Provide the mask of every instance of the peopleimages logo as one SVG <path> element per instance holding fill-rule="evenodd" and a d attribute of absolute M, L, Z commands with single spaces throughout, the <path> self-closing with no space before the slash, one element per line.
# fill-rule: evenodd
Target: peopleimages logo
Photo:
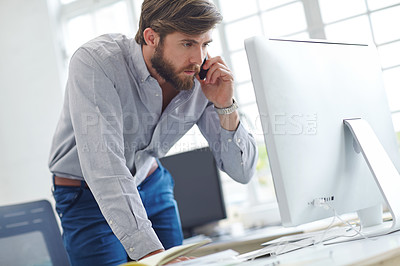
<path fill-rule="evenodd" d="M 113 114 L 81 113 L 81 134 L 86 135 L 92 130 L 96 131 L 100 130 L 102 135 L 114 135 L 121 131 L 125 135 L 142 133 L 146 132 L 151 134 L 158 125 L 160 127 L 157 134 L 172 135 L 183 135 L 188 132 L 193 125 L 197 122 L 198 116 L 183 114 L 178 114 L 158 117 L 156 114 L 144 113 L 139 115 L 135 113 L 126 113 L 118 115 Z M 275 135 L 317 135 L 318 119 L 317 113 L 311 113 L 307 114 L 301 113 L 287 113 L 283 112 L 270 115 L 261 114 L 255 117 L 255 121 L 249 120 L 245 114 L 241 114 L 241 122 L 250 133 L 254 135 L 272 134 Z M 211 123 L 211 118 L 208 123 L 203 123 L 202 131 L 207 134 L 209 132 L 217 132 L 220 126 L 219 123 Z M 203 119 L 208 119 L 204 116 Z"/>
<path fill-rule="evenodd" d="M 82 113 L 80 119 L 81 126 L 80 133 L 83 135 L 87 135 L 92 130 L 96 131 L 100 130 L 102 135 L 110 135 L 122 133 L 125 135 L 132 135 L 144 132 L 153 132 L 156 126 L 160 126 L 160 131 L 168 135 L 185 134 L 193 125 L 198 119 L 198 115 L 176 114 L 172 115 L 160 116 L 156 114 L 148 113 L 140 113 L 142 114 L 133 113 L 113 114 L 109 113 L 105 114 L 93 113 Z"/>
<path fill-rule="evenodd" d="M 80 151 L 84 153 L 107 153 L 111 152 L 115 154 L 134 153 L 144 148 L 133 142 L 120 143 L 112 140 L 103 140 L 102 142 L 98 141 L 86 141 L 81 143 L 80 147 Z M 155 142 L 151 145 L 158 150 L 168 152 L 173 146 L 175 150 L 180 152 L 192 150 L 204 146 L 202 146 L 197 143 L 189 142 L 180 142 L 176 143 L 164 142 Z M 203 147 L 207 146 L 214 151 L 220 152 L 225 152 L 229 151 L 229 143 L 209 143 Z"/>
<path fill-rule="evenodd" d="M 297 113 L 278 113 L 271 115 L 259 115 L 255 124 L 256 132 L 251 132 L 254 134 L 259 134 L 286 135 L 317 135 L 318 118 L 316 113 L 307 114 Z M 263 127 L 261 129 L 260 127 L 262 123 Z"/>

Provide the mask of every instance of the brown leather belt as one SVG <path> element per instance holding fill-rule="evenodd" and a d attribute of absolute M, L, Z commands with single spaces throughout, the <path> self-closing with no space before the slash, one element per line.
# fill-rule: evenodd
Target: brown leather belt
<path fill-rule="evenodd" d="M 150 175 L 154 173 L 159 166 L 156 160 L 155 159 L 147 175 L 146 174 L 146 178 L 150 176 Z"/>
<path fill-rule="evenodd" d="M 82 182 L 83 181 L 79 180 L 54 176 L 54 185 L 60 186 L 64 186 L 79 187 L 81 186 Z M 146 178 L 156 171 L 155 170 L 158 168 L 158 164 L 156 160 L 155 160 L 148 173 L 146 177 Z M 84 180 L 83 182 L 85 183 L 85 187 L 88 188 L 88 186 Z"/>
<path fill-rule="evenodd" d="M 74 179 L 66 178 L 55 176 L 54 177 L 54 185 L 59 186 L 64 186 L 77 187 L 81 187 L 82 182 L 84 182 L 86 188 L 88 188 L 88 186 L 85 181 L 78 180 Z"/>

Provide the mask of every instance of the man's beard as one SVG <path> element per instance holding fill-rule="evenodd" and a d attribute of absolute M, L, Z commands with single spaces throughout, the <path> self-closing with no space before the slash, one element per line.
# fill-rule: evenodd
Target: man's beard
<path fill-rule="evenodd" d="M 194 76 L 187 76 L 183 78 L 177 76 L 185 71 L 196 71 L 195 75 L 199 74 L 200 68 L 198 65 L 193 64 L 185 67 L 179 70 L 175 70 L 177 69 L 168 60 L 164 58 L 164 48 L 162 43 L 160 43 L 155 50 L 155 52 L 151 59 L 152 66 L 163 79 L 173 85 L 178 91 L 185 90 L 189 90 L 193 87 L 194 83 Z"/>

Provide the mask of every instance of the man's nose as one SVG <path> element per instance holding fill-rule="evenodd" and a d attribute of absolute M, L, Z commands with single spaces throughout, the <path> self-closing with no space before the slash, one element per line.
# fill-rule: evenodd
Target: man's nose
<path fill-rule="evenodd" d="M 205 55 L 205 54 L 202 49 L 196 49 L 191 56 L 191 63 L 199 65 L 201 65 L 204 59 Z"/>

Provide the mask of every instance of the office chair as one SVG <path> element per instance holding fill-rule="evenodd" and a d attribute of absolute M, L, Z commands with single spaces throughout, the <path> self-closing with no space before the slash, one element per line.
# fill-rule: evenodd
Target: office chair
<path fill-rule="evenodd" d="M 46 266 L 55 265 L 59 266 L 70 265 L 66 251 L 63 245 L 61 235 L 51 204 L 46 200 L 41 200 L 32 202 L 0 207 L 0 265 L 39 265 Z"/>

